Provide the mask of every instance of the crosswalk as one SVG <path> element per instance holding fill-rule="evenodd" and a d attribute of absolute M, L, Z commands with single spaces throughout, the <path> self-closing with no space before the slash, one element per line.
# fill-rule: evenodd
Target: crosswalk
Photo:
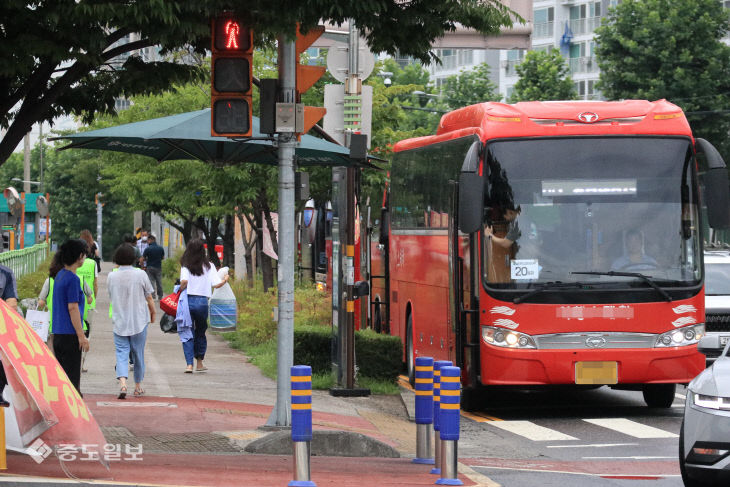
<path fill-rule="evenodd" d="M 574 441 L 579 439 L 570 434 L 529 421 L 521 420 L 511 421 L 492 421 L 483 423 L 488 427 L 508 432 L 536 442 L 547 442 Z M 677 438 L 678 434 L 624 418 L 597 418 L 595 419 L 584 419 L 576 420 L 619 433 L 625 437 L 629 437 L 637 439 L 656 439 Z"/>

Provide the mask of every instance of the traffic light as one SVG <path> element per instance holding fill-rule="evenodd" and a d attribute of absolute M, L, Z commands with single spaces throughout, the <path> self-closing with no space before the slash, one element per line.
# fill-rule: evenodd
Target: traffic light
<path fill-rule="evenodd" d="M 252 131 L 251 127 L 252 117 L 251 101 L 252 79 L 253 36 L 251 29 L 238 18 L 230 14 L 223 14 L 214 18 L 211 23 L 212 51 L 211 80 L 211 136 L 250 136 Z"/>
<path fill-rule="evenodd" d="M 305 34 L 301 33 L 299 25 L 297 23 L 296 54 L 297 63 L 296 66 L 296 82 L 297 102 L 301 102 L 301 94 L 305 92 L 310 88 L 323 76 L 326 71 L 326 67 L 322 66 L 302 65 L 300 62 L 301 54 L 305 51 L 324 33 L 325 26 L 318 26 L 311 29 Z M 306 134 L 326 113 L 326 109 L 322 107 L 317 107 L 303 106 L 303 123 L 300 133 Z"/>

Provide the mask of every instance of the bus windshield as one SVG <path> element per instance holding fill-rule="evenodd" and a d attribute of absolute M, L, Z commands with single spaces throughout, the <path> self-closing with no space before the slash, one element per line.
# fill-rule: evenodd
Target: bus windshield
<path fill-rule="evenodd" d="M 578 282 L 591 288 L 610 289 L 637 285 L 637 276 L 611 275 L 611 271 L 627 274 L 639 273 L 664 287 L 685 287 L 698 285 L 701 279 L 701 266 L 695 166 L 689 138 L 647 137 L 587 137 L 496 140 L 488 143 L 486 152 L 487 184 L 485 200 L 487 219 L 483 236 L 483 275 L 488 289 L 530 289 L 552 283 L 560 285 Z M 593 275 L 573 274 L 593 271 Z"/>

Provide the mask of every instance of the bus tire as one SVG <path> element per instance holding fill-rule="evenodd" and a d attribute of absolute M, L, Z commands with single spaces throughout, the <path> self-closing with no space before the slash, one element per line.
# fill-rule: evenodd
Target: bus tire
<path fill-rule="evenodd" d="M 407 318 L 406 339 L 406 365 L 407 369 L 408 379 L 411 385 L 414 386 L 415 382 L 415 363 L 414 348 L 412 324 L 412 319 L 410 313 Z"/>
<path fill-rule="evenodd" d="M 648 407 L 653 408 L 670 408 L 675 398 L 676 384 L 645 384 L 642 388 L 643 397 Z"/>
<path fill-rule="evenodd" d="M 462 390 L 461 397 L 461 409 L 468 412 L 476 411 L 481 409 L 481 399 L 483 391 L 481 389 L 474 387 L 466 387 Z"/>

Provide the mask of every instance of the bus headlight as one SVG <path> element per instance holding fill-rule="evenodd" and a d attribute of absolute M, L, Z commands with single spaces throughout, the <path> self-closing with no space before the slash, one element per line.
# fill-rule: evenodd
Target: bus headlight
<path fill-rule="evenodd" d="M 705 335 L 705 324 L 697 324 L 680 328 L 658 335 L 657 339 L 655 343 L 655 347 L 668 347 L 685 346 L 695 344 Z"/>
<path fill-rule="evenodd" d="M 501 347 L 523 349 L 537 349 L 535 342 L 531 336 L 521 333 L 497 327 L 486 326 L 482 326 L 482 339 L 489 344 Z"/>

